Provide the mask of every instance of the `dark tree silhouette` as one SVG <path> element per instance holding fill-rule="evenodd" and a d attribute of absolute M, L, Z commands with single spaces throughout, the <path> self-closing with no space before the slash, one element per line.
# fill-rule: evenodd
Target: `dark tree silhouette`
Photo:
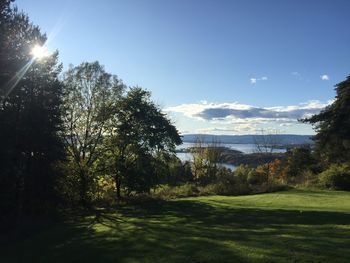
<path fill-rule="evenodd" d="M 156 185 L 159 180 L 157 179 L 154 158 L 161 153 L 173 153 L 175 150 L 175 146 L 181 144 L 181 139 L 176 129 L 165 115 L 150 99 L 151 93 L 142 89 L 137 87 L 130 89 L 126 95 L 120 101 L 116 108 L 114 118 L 112 123 L 107 147 L 111 152 L 113 171 L 117 189 L 117 198 L 120 199 L 121 195 L 121 186 L 123 185 L 127 192 L 133 191 L 140 192 L 148 192 L 152 186 Z"/>
<path fill-rule="evenodd" d="M 307 122 L 315 125 L 317 133 L 315 137 L 316 147 L 316 152 L 326 163 L 333 162 L 350 162 L 350 75 L 344 81 L 337 84 L 335 89 L 337 94 L 334 102 L 323 110 L 322 112 L 309 118 L 302 120 L 303 122 Z"/>
<path fill-rule="evenodd" d="M 0 10 L 0 115 L 0 193 L 2 215 L 11 213 L 19 216 L 24 212 L 37 212 L 46 210 L 56 200 L 55 187 L 56 172 L 53 168 L 56 161 L 63 158 L 63 149 L 59 134 L 61 127 L 60 109 L 62 85 L 58 78 L 61 68 L 57 61 L 58 54 L 57 52 L 39 61 L 33 59 L 30 53 L 32 48 L 36 45 L 43 45 L 46 40 L 46 36 L 40 32 L 39 28 L 31 24 L 28 17 L 10 6 L 10 1 L 1 1 Z"/>

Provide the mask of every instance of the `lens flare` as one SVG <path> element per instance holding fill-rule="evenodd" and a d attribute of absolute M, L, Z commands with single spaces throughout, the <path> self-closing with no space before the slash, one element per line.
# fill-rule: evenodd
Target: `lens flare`
<path fill-rule="evenodd" d="M 34 59 L 38 59 L 39 60 L 44 58 L 48 56 L 49 56 L 49 52 L 47 48 L 48 47 L 37 45 L 36 45 L 32 48 L 31 52 L 31 56 L 32 55 Z"/>

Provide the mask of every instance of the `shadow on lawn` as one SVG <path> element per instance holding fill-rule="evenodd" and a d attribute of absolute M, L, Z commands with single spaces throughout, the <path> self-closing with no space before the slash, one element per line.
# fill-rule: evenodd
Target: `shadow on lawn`
<path fill-rule="evenodd" d="M 116 211 L 101 210 L 96 215 L 77 223 L 57 227 L 49 233 L 39 236 L 32 243 L 41 246 L 40 250 L 29 243 L 25 250 L 29 253 L 24 258 L 38 262 L 46 262 L 49 257 L 51 262 L 228 262 L 346 262 L 350 253 L 350 229 L 345 227 L 350 224 L 350 214 L 333 212 L 322 212 L 308 211 L 304 212 L 287 210 L 268 210 L 221 207 L 211 206 L 205 203 L 186 200 L 155 202 L 139 205 L 121 207 Z"/>

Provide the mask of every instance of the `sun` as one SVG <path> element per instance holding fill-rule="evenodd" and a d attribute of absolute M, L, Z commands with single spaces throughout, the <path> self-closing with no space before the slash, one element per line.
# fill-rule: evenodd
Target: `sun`
<path fill-rule="evenodd" d="M 34 59 L 38 59 L 39 60 L 44 58 L 48 56 L 49 56 L 49 52 L 46 46 L 35 45 L 32 49 L 31 51 L 31 55 L 32 55 Z"/>

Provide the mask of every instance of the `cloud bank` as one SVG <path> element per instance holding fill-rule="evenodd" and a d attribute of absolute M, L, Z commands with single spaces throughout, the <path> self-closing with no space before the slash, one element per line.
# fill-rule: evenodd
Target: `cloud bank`
<path fill-rule="evenodd" d="M 212 123 L 231 124 L 250 124 L 273 123 L 282 124 L 279 126 L 286 126 L 290 123 L 297 123 L 298 119 L 306 118 L 318 113 L 332 102 L 323 103 L 317 100 L 313 100 L 298 105 L 286 106 L 260 107 L 244 104 L 236 103 L 205 103 L 183 104 L 174 107 L 170 107 L 165 110 L 169 112 L 181 113 L 188 117 Z"/>

